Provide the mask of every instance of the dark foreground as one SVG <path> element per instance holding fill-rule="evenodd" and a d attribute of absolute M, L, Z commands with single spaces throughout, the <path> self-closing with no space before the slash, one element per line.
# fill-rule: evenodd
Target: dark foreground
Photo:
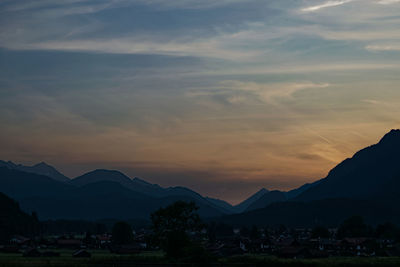
<path fill-rule="evenodd" d="M 400 266 L 400 257 L 386 257 L 360 258 L 356 257 L 346 258 L 304 259 L 281 259 L 266 255 L 251 255 L 253 254 L 217 259 L 213 259 L 206 262 L 198 263 L 176 262 L 166 259 L 162 252 L 154 252 L 144 253 L 132 256 L 119 256 L 103 251 L 91 251 L 93 257 L 89 258 L 75 258 L 71 257 L 72 251 L 66 250 L 59 250 L 60 257 L 40 257 L 38 258 L 24 257 L 20 254 L 14 254 L 0 253 L 0 267 L 63 267 L 79 267 L 94 266 L 105 267 L 150 266 L 286 266 L 329 266 L 333 267 L 340 266 L 391 266 L 395 267 Z"/>

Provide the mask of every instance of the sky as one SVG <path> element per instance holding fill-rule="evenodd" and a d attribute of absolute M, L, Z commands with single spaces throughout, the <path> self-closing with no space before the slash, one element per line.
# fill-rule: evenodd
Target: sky
<path fill-rule="evenodd" d="M 45 161 L 72 178 L 97 168 L 119 169 L 131 177 L 136 176 L 163 186 L 186 186 L 204 195 L 237 203 L 261 188 L 287 190 L 324 177 L 332 167 L 362 148 L 375 143 L 392 128 L 400 128 L 400 0 L 125 0 L 2 0 L 0 7 L 0 159 L 29 164 Z"/>

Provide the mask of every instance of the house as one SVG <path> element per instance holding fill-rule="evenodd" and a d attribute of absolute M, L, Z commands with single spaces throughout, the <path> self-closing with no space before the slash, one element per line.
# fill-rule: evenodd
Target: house
<path fill-rule="evenodd" d="M 244 254 L 247 250 L 246 247 L 247 241 L 243 239 L 237 238 L 225 238 L 225 239 L 218 242 L 214 244 L 208 246 L 207 249 L 210 253 L 216 256 L 226 257 L 236 255 L 240 255 Z"/>
<path fill-rule="evenodd" d="M 332 253 L 338 250 L 340 243 L 337 241 L 332 239 L 324 238 L 319 238 L 315 239 L 310 239 L 309 242 L 310 247 L 311 247 L 314 249 L 321 251 L 327 251 Z"/>
<path fill-rule="evenodd" d="M 96 237 L 97 243 L 100 248 L 107 248 L 111 243 L 112 236 L 107 234 L 102 234 L 104 235 L 97 235 Z"/>
<path fill-rule="evenodd" d="M 31 239 L 23 236 L 17 235 L 12 238 L 11 237 L 10 243 L 14 245 L 21 246 L 19 247 L 23 246 L 27 246 L 31 243 Z"/>
<path fill-rule="evenodd" d="M 374 239 L 370 238 L 344 238 L 340 243 L 340 245 L 342 249 L 342 255 L 349 256 L 370 256 L 375 255 L 375 251 L 378 247 L 378 243 Z"/>
<path fill-rule="evenodd" d="M 261 239 L 252 240 L 251 242 L 248 246 L 248 250 L 251 252 L 256 253 L 260 253 L 271 252 L 273 247 L 271 242 L 269 239 L 263 238 L 259 238 Z"/>

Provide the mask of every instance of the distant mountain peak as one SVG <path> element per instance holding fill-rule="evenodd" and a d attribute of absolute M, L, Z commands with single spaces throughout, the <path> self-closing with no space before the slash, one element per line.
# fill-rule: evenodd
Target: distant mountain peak
<path fill-rule="evenodd" d="M 253 210 L 266 207 L 268 205 L 274 202 L 286 201 L 286 197 L 285 193 L 278 190 L 272 190 L 274 191 L 269 191 L 264 194 L 264 195 L 247 207 L 246 211 Z"/>
<path fill-rule="evenodd" d="M 260 189 L 257 193 L 265 193 L 269 192 L 269 190 L 265 188 Z"/>
<path fill-rule="evenodd" d="M 89 177 L 95 180 L 107 180 L 111 181 L 116 180 L 122 180 L 131 181 L 131 178 L 127 176 L 121 172 L 116 170 L 101 169 L 98 169 L 91 171 L 79 177 Z M 79 178 L 74 178 L 76 179 L 80 178 L 78 177 Z"/>
<path fill-rule="evenodd" d="M 400 171 L 399 163 L 400 157 L 399 151 L 400 149 L 400 130 L 392 130 L 380 140 L 378 144 L 372 145 L 361 150 L 354 154 L 354 156 L 343 161 L 333 168 L 328 174 L 328 176 L 323 179 L 315 186 L 305 191 L 296 198 L 298 200 L 314 200 L 330 198 L 348 198 L 346 197 L 357 198 L 375 196 L 380 195 L 379 198 L 387 192 L 392 191 L 394 187 L 389 185 L 397 184 Z"/>
<path fill-rule="evenodd" d="M 400 129 L 392 129 L 389 133 L 385 134 L 383 138 L 380 140 L 379 144 L 392 143 L 400 143 Z"/>
<path fill-rule="evenodd" d="M 27 166 L 20 164 L 16 164 L 11 161 L 6 161 L 8 162 L 2 161 L 0 159 L 0 166 L 4 166 L 10 169 L 18 170 L 20 171 L 38 174 L 42 175 L 47 176 L 55 180 L 62 182 L 68 182 L 70 179 L 61 173 L 52 166 L 44 162 L 41 162 L 32 166 Z"/>
<path fill-rule="evenodd" d="M 11 168 L 15 168 L 17 165 L 11 161 L 4 161 L 0 160 L 0 166 L 3 167 Z"/>
<path fill-rule="evenodd" d="M 43 161 L 41 162 L 36 164 L 32 167 L 53 167 L 51 166 L 45 162 Z"/>
<path fill-rule="evenodd" d="M 238 212 L 242 212 L 246 210 L 250 205 L 259 199 L 266 194 L 269 193 L 269 190 L 265 188 L 263 188 L 261 189 L 251 196 L 234 207 L 236 208 Z"/>
<path fill-rule="evenodd" d="M 94 170 L 89 172 L 86 174 L 91 174 L 95 173 L 97 174 L 101 173 L 106 174 L 111 174 L 123 176 L 128 178 L 130 177 L 128 177 L 124 174 L 121 172 L 117 170 L 100 169 L 96 169 Z"/>

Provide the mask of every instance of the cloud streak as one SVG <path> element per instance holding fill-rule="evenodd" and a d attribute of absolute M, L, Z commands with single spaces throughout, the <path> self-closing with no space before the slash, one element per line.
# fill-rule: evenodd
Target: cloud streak
<path fill-rule="evenodd" d="M 340 1 L 328 1 L 324 3 L 317 5 L 306 7 L 301 9 L 301 11 L 306 12 L 315 12 L 322 9 L 333 7 L 340 6 L 353 1 L 354 0 L 344 0 Z"/>
<path fill-rule="evenodd" d="M 366 50 L 371 51 L 400 51 L 400 44 L 389 44 L 387 45 L 369 45 L 365 47 Z"/>

